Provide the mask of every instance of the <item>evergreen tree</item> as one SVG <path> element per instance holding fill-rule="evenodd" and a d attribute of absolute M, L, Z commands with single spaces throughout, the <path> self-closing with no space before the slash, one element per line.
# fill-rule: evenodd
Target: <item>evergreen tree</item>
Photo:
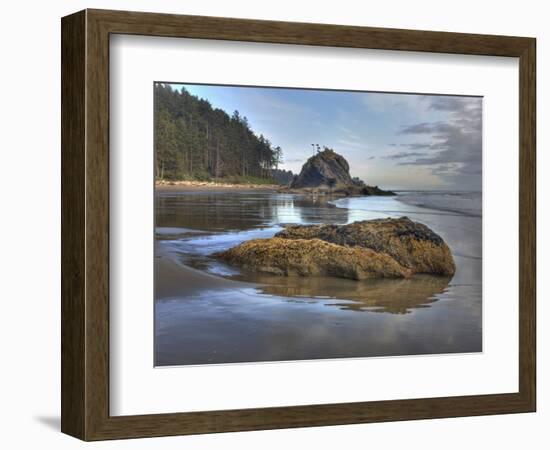
<path fill-rule="evenodd" d="M 268 139 L 261 135 L 257 136 L 251 129 L 247 118 L 236 111 L 230 116 L 221 109 L 213 108 L 209 102 L 192 95 L 185 89 L 175 90 L 168 84 L 156 83 L 155 88 L 155 131 L 156 177 L 160 179 L 174 180 L 179 179 L 200 179 L 238 177 L 258 177 L 267 179 L 272 177 L 272 169 L 277 168 L 282 161 L 282 149 L 278 146 L 274 148 Z"/>

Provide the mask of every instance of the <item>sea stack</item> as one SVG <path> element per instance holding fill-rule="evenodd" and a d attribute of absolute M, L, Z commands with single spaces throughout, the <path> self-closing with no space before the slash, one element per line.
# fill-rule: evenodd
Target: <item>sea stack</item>
<path fill-rule="evenodd" d="M 298 190 L 311 191 L 318 193 L 328 192 L 340 195 L 396 195 L 390 191 L 385 191 L 375 186 L 366 185 L 363 181 L 357 178 L 352 178 L 349 171 L 349 164 L 345 158 L 330 148 L 325 147 L 323 151 L 321 151 L 309 158 L 303 166 L 299 175 L 296 175 L 290 185 L 290 189 Z"/>
<path fill-rule="evenodd" d="M 353 185 L 353 181 L 349 173 L 349 165 L 345 158 L 335 152 L 331 149 L 325 148 L 324 150 L 309 158 L 303 166 L 299 175 L 297 175 L 291 184 L 291 188 L 310 188 L 323 186 L 328 188 L 338 186 L 348 186 Z"/>

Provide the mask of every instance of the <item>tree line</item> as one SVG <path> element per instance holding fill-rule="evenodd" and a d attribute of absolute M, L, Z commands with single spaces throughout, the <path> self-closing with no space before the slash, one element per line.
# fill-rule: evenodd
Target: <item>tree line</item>
<path fill-rule="evenodd" d="M 282 162 L 282 148 L 275 146 L 263 135 L 256 135 L 250 127 L 247 118 L 236 111 L 230 116 L 224 111 L 211 105 L 209 101 L 192 95 L 185 89 L 173 89 L 170 84 L 155 83 L 155 130 L 156 178 L 167 180 L 182 180 L 186 179 L 203 180 L 215 178 L 239 178 L 244 180 L 254 178 L 267 180 L 272 178 L 272 170 L 277 168 Z"/>

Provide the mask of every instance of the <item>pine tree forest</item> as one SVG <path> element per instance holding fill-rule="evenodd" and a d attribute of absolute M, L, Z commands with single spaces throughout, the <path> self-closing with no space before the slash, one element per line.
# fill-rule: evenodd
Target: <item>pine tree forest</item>
<path fill-rule="evenodd" d="M 249 125 L 247 118 L 236 111 L 230 116 L 224 111 L 214 107 L 206 100 L 190 94 L 185 88 L 175 89 L 168 84 L 155 83 L 155 130 L 156 176 L 157 180 L 201 180 L 222 179 L 239 182 L 256 181 L 273 182 L 273 174 L 282 162 L 282 148 L 275 146 L 263 135 L 256 135 Z"/>

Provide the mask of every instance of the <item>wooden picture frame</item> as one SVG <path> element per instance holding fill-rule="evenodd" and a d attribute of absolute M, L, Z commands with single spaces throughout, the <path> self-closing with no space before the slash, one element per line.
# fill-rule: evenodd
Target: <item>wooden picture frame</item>
<path fill-rule="evenodd" d="M 536 210 L 535 39 L 529 38 L 344 26 L 99 10 L 86 10 L 62 18 L 62 422 L 62 432 L 86 440 L 97 440 L 300 427 L 525 412 L 536 411 L 536 334 L 535 330 L 536 270 Z M 110 34 L 123 34 L 342 47 L 513 57 L 519 58 L 519 124 L 520 194 L 519 213 L 519 391 L 514 393 L 265 408 L 130 416 L 109 416 L 109 38 Z"/>

